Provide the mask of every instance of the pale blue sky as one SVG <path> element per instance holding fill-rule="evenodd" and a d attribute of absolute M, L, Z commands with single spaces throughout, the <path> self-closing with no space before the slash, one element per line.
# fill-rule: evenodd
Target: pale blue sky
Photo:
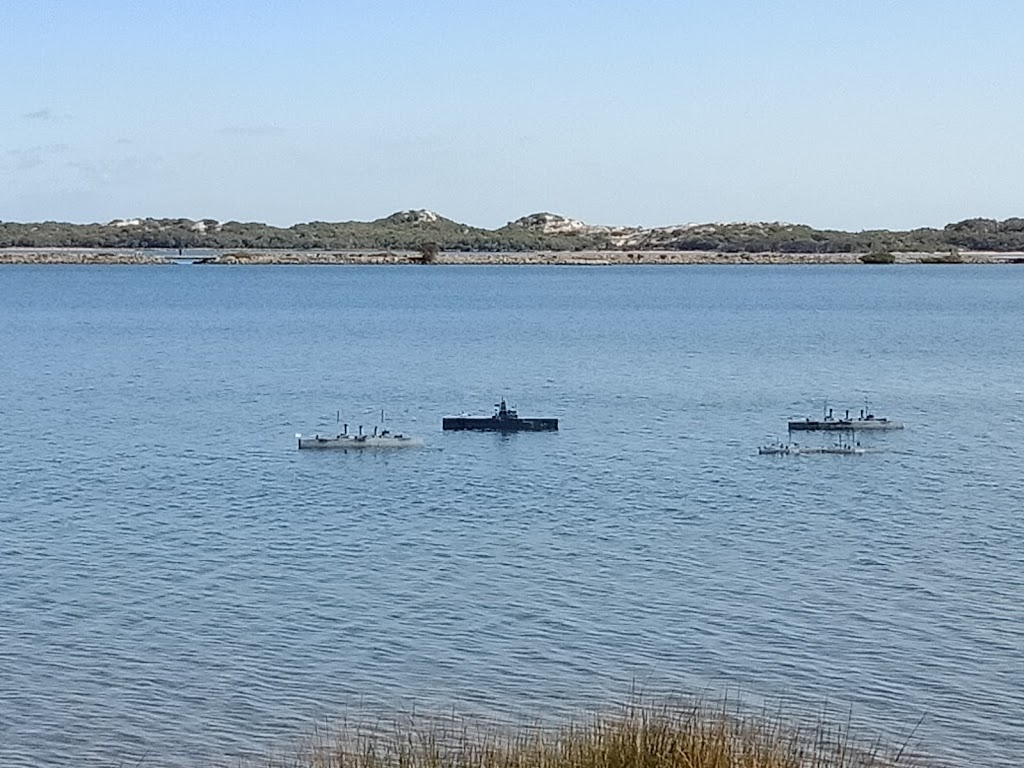
<path fill-rule="evenodd" d="M 1024 216 L 1024 3 L 1019 0 L 893 0 L 661 1 L 358 2 L 235 0 L 157 3 L 144 0 L 1 0 L 0 220 L 102 221 L 140 216 L 236 219 L 286 225 L 304 221 L 370 220 L 406 208 L 427 208 L 467 224 L 494 228 L 531 212 L 549 211 L 600 224 L 660 226 L 688 222 L 778 220 L 849 230 L 938 226 L 967 217 Z"/>

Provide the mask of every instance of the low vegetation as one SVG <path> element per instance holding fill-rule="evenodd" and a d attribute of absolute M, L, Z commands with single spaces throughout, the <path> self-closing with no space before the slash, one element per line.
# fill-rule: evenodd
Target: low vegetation
<path fill-rule="evenodd" d="M 549 235 L 510 225 L 497 230 L 489 230 L 463 225 L 439 216 L 417 217 L 406 211 L 371 222 L 309 222 L 283 228 L 253 222 L 177 219 L 141 219 L 103 224 L 75 224 L 60 222 L 26 223 L 0 222 L 0 248 L 60 248 L 173 249 L 184 248 L 287 250 L 311 251 L 322 250 L 418 250 L 426 244 L 435 244 L 442 250 L 491 252 L 551 249 L 574 250 L 600 247 L 601 237 L 585 235 Z"/>
<path fill-rule="evenodd" d="M 439 248 L 437 244 L 433 242 L 427 242 L 420 245 L 419 252 L 418 261 L 424 264 L 430 264 L 436 262 L 439 252 Z"/>
<path fill-rule="evenodd" d="M 889 252 L 870 252 L 859 257 L 860 261 L 866 264 L 891 264 L 895 262 L 895 256 Z"/>
<path fill-rule="evenodd" d="M 149 218 L 84 225 L 51 221 L 36 223 L 0 222 L 0 248 L 105 248 L 123 250 L 155 248 L 206 248 L 222 250 L 255 249 L 416 251 L 431 243 L 443 251 L 494 252 L 612 250 L 716 251 L 726 253 L 790 253 L 951 252 L 955 250 L 1024 251 L 1024 219 L 969 219 L 937 229 L 925 228 L 906 231 L 877 230 L 857 232 L 818 230 L 805 225 L 771 222 L 685 225 L 653 228 L 591 226 L 548 214 L 533 214 L 493 230 L 464 225 L 427 211 L 404 211 L 370 222 L 308 222 L 285 228 L 252 222 Z"/>
<path fill-rule="evenodd" d="M 925 257 L 921 259 L 921 263 L 934 264 L 958 264 L 963 263 L 959 252 L 955 251 L 951 251 L 950 253 L 938 256 Z"/>
<path fill-rule="evenodd" d="M 733 703 L 695 703 L 668 705 L 635 704 L 616 715 L 575 722 L 556 728 L 528 727 L 515 728 L 487 727 L 456 717 L 436 719 L 413 717 L 400 720 L 346 721 L 336 733 L 320 732 L 298 755 L 265 758 L 265 768 L 885 768 L 915 765 L 902 749 L 885 748 L 879 741 L 860 743 L 853 738 L 847 726 L 831 724 L 822 719 L 803 727 L 787 723 L 777 713 L 745 713 Z"/>

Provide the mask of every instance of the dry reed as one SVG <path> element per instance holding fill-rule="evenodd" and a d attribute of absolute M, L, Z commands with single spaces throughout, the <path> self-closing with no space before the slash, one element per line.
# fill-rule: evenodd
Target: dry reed
<path fill-rule="evenodd" d="M 614 715 L 597 715 L 555 727 L 486 725 L 466 718 L 411 716 L 399 719 L 347 720 L 332 732 L 320 731 L 295 756 L 265 759 L 266 768 L 878 768 L 909 767 L 912 763 L 903 749 L 887 748 L 881 741 L 865 742 L 855 739 L 848 724 L 837 724 L 821 717 L 811 724 L 795 725 L 776 713 L 750 711 L 730 701 L 656 704 L 641 701 L 630 704 Z"/>

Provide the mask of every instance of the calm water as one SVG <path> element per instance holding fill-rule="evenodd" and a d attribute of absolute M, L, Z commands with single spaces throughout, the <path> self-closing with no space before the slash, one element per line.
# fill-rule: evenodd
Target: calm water
<path fill-rule="evenodd" d="M 217 268 L 4 267 L 0 277 L 0 765 L 206 765 L 292 743 L 321 719 L 363 707 L 446 707 L 485 717 L 550 717 L 624 699 L 634 682 L 655 691 L 727 690 L 833 708 L 896 740 L 917 726 L 914 742 L 952 765 L 1018 765 L 1024 749 L 1024 269 L 1013 267 Z M 904 432 L 861 436 L 876 452 L 861 456 L 758 457 L 755 446 L 783 434 L 786 417 L 819 414 L 825 397 L 837 408 L 870 408 L 908 423 Z M 376 423 L 383 407 L 392 426 L 425 437 L 427 448 L 388 455 L 298 453 L 294 433 L 333 430 L 338 413 L 351 425 Z M 560 417 L 559 433 L 509 436 L 440 432 L 442 415 L 489 411 L 502 394 L 527 415 Z"/>

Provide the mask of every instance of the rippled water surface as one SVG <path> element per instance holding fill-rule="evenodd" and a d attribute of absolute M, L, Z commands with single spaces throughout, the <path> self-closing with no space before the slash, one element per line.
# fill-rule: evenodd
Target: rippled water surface
<path fill-rule="evenodd" d="M 653 690 L 733 690 L 815 706 L 825 701 L 888 738 L 906 737 L 952 765 L 1017 766 L 1024 749 L 1024 271 L 1016 267 L 230 268 L 4 267 L 0 279 L 0 765 L 207 765 L 292 742 L 318 721 L 358 707 L 448 707 L 489 717 L 548 717 L 622 699 L 634 683 Z M 862 436 L 864 456 L 758 457 L 756 445 L 784 435 L 786 417 L 818 415 L 826 398 L 837 409 L 864 407 L 907 422 L 906 431 Z M 297 452 L 293 434 L 378 423 L 382 408 L 391 426 L 426 438 L 425 449 L 373 454 Z M 441 432 L 442 415 L 489 411 L 503 394 L 525 415 L 560 417 L 559 433 L 504 435 Z"/>

